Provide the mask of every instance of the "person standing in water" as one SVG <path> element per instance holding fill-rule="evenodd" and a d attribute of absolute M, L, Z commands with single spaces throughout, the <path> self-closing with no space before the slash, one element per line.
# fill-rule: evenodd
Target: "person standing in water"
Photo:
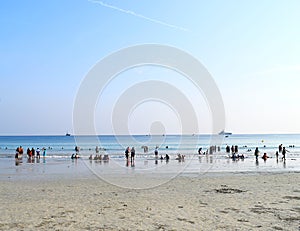
<path fill-rule="evenodd" d="M 158 147 L 156 146 L 154 153 L 155 154 L 155 158 L 158 158 Z"/>
<path fill-rule="evenodd" d="M 198 150 L 198 154 L 201 155 L 202 154 L 202 150 L 201 146 Z"/>
<path fill-rule="evenodd" d="M 135 154 L 135 149 L 136 148 L 132 147 L 131 152 L 131 162 L 134 162 Z"/>
<path fill-rule="evenodd" d="M 282 151 L 282 144 L 280 144 L 278 148 L 280 154 Z"/>
<path fill-rule="evenodd" d="M 129 159 L 129 155 L 130 149 L 128 146 L 125 151 L 125 155 L 127 162 Z"/>
<path fill-rule="evenodd" d="M 43 148 L 42 150 L 43 152 L 42 153 L 43 157 L 46 157 L 46 148 Z"/>
<path fill-rule="evenodd" d="M 284 160 L 285 162 L 286 158 L 286 151 L 287 151 L 285 147 L 283 147 L 282 152 L 282 160 Z"/>
<path fill-rule="evenodd" d="M 36 152 L 34 148 L 32 147 L 31 151 L 33 159 L 34 157 L 35 159 L 35 154 Z"/>
<path fill-rule="evenodd" d="M 41 149 L 37 148 L 36 152 L 36 156 L 39 160 L 40 158 L 40 150 Z"/>
<path fill-rule="evenodd" d="M 275 154 L 276 158 L 277 163 L 278 161 L 279 154 L 277 150 Z"/>
<path fill-rule="evenodd" d="M 257 161 L 258 159 L 259 151 L 257 146 L 254 153 L 254 154 L 256 158 Z"/>

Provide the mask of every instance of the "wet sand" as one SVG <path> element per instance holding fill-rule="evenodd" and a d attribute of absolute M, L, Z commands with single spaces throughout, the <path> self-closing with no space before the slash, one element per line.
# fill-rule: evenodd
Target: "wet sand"
<path fill-rule="evenodd" d="M 172 180 L 152 188 L 142 190 L 118 187 L 103 181 L 93 175 L 89 176 L 69 178 L 57 178 L 17 179 L 4 178 L 0 183 L 0 230 L 293 230 L 300 231 L 300 173 L 232 174 L 222 175 L 203 175 L 195 177 L 178 176 Z M 140 176 L 130 180 L 152 184 L 157 178 Z M 123 181 L 122 176 L 116 180 Z"/>

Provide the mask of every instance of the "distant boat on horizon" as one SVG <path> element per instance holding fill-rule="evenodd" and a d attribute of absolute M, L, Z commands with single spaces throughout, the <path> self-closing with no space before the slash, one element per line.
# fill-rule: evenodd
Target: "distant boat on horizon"
<path fill-rule="evenodd" d="M 71 134 L 67 132 L 66 135 L 67 136 L 71 136 Z"/>
<path fill-rule="evenodd" d="M 223 130 L 217 134 L 222 135 L 229 137 L 227 136 L 232 135 L 232 133 L 230 132 L 226 132 Z"/>

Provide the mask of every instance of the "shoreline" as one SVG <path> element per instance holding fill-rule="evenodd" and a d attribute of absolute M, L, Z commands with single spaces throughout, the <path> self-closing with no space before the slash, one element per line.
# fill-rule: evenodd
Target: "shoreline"
<path fill-rule="evenodd" d="M 253 158 L 247 158 L 243 160 L 219 159 L 212 156 L 202 156 L 199 158 L 186 158 L 184 162 L 173 159 L 169 161 L 153 159 L 137 159 L 132 163 L 122 159 L 112 159 L 108 161 L 87 160 L 81 158 L 77 160 L 50 158 L 42 158 L 37 162 L 32 163 L 23 158 L 23 163 L 16 165 L 15 160 L 11 158 L 3 159 L 0 163 L 0 179 L 3 180 L 9 179 L 13 180 L 22 179 L 34 179 L 34 178 L 46 180 L 48 178 L 57 178 L 62 177 L 66 178 L 83 177 L 89 177 L 92 175 L 98 175 L 107 178 L 117 178 L 122 176 L 124 179 L 138 176 L 142 178 L 156 177 L 159 178 L 172 178 L 179 175 L 191 177 L 200 177 L 203 175 L 243 175 L 273 173 L 300 173 L 300 159 L 289 158 L 285 161 L 279 160 L 277 162 L 275 158 L 271 158 L 264 162 L 261 158 L 258 162 Z"/>

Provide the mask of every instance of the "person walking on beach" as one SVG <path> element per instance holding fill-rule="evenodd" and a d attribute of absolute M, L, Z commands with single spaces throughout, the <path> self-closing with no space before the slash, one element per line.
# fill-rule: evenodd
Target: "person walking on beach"
<path fill-rule="evenodd" d="M 257 146 L 254 153 L 254 154 L 256 158 L 257 161 L 258 159 L 259 151 Z"/>
<path fill-rule="evenodd" d="M 136 148 L 132 147 L 131 152 L 131 162 L 134 162 L 135 154 L 135 149 Z"/>

